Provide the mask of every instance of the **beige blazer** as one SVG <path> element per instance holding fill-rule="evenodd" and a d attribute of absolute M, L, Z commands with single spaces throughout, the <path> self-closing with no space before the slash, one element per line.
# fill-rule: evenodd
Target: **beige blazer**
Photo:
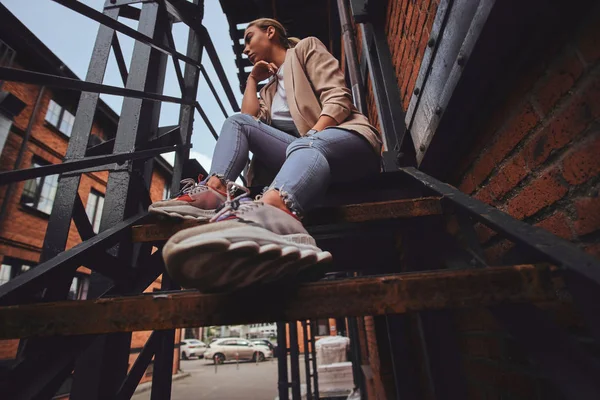
<path fill-rule="evenodd" d="M 338 127 L 353 131 L 366 138 L 377 154 L 381 153 L 382 144 L 379 132 L 369 123 L 368 119 L 357 110 L 353 104 L 350 90 L 346 87 L 344 76 L 339 67 L 339 62 L 331 54 L 320 40 L 314 37 L 307 37 L 299 42 L 294 48 L 288 50 L 285 58 L 284 83 L 289 108 L 294 122 L 299 132 L 303 136 L 314 126 L 321 115 L 328 115 L 338 123 Z M 269 185 L 278 171 L 269 171 L 256 157 L 252 160 L 247 174 L 248 184 L 258 186 Z M 271 105 L 276 89 L 276 80 L 272 79 L 261 89 L 259 101 L 260 107 L 259 113 L 256 118 L 265 123 L 271 125 Z"/>
<path fill-rule="evenodd" d="M 340 69 L 338 60 L 331 54 L 320 40 L 314 37 L 307 37 L 299 42 L 294 48 L 288 50 L 285 58 L 284 79 L 284 84 L 291 115 L 299 133 L 303 136 L 314 126 L 321 115 L 326 115 L 334 119 L 340 128 L 351 130 L 365 137 L 372 146 L 376 153 L 380 155 L 382 143 L 379 132 L 371 125 L 366 117 L 357 110 L 353 104 L 350 90 L 346 86 L 344 76 Z M 271 125 L 271 114 L 270 109 L 277 86 L 273 78 L 260 92 L 260 110 L 257 118 L 267 124 Z"/>

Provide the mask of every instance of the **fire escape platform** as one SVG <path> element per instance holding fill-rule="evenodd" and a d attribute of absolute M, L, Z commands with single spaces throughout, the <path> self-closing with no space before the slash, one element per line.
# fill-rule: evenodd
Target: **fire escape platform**
<path fill-rule="evenodd" d="M 283 320 L 287 321 L 352 316 L 399 314 L 429 310 L 488 306 L 511 303 L 523 303 L 557 301 L 557 293 L 564 285 L 563 280 L 555 275 L 556 268 L 545 265 L 518 265 L 480 269 L 443 270 L 345 279 L 295 285 L 288 284 L 223 294 L 202 294 L 194 290 L 142 294 L 135 296 L 0 307 L 0 339 L 63 335 L 74 335 L 153 330 L 162 330 L 187 327 L 240 324 Z"/>
<path fill-rule="evenodd" d="M 308 215 L 304 221 L 308 227 L 343 223 L 356 223 L 421 217 L 443 214 L 440 202 L 441 197 L 424 197 L 419 198 L 345 205 L 336 207 L 324 207 L 315 210 Z M 132 227 L 133 242 L 158 242 L 166 240 L 171 236 L 181 230 L 203 224 L 195 220 L 185 220 L 173 221 L 165 220 L 150 224 L 139 225 Z"/>

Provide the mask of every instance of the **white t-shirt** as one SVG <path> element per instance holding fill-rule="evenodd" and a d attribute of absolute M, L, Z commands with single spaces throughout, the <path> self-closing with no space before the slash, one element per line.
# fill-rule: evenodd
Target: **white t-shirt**
<path fill-rule="evenodd" d="M 272 101 L 271 110 L 271 119 L 274 120 L 293 121 L 289 108 L 285 91 L 283 74 L 284 64 L 282 64 L 279 68 L 277 72 L 273 77 L 276 81 L 277 89 Z"/>

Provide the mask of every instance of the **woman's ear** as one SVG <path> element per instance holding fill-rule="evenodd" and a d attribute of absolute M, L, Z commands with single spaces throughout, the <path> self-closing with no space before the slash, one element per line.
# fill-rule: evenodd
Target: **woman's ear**
<path fill-rule="evenodd" d="M 272 39 L 274 37 L 275 33 L 275 28 L 272 26 L 268 26 L 267 29 L 267 35 L 268 39 Z"/>

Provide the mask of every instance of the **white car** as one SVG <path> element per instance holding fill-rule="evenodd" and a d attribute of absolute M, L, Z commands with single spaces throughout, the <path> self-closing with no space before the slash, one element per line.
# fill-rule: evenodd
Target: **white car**
<path fill-rule="evenodd" d="M 203 358 L 207 345 L 201 341 L 196 339 L 186 339 L 181 341 L 180 348 L 180 354 L 182 359 L 185 360 L 189 359 L 191 357 L 198 357 L 198 359 Z"/>
<path fill-rule="evenodd" d="M 248 340 L 240 338 L 224 338 L 213 341 L 209 344 L 204 354 L 204 358 L 208 360 L 212 359 L 216 363 L 220 364 L 226 361 L 232 360 L 243 360 L 262 361 L 273 356 L 272 351 L 266 346 L 253 344 Z"/>

